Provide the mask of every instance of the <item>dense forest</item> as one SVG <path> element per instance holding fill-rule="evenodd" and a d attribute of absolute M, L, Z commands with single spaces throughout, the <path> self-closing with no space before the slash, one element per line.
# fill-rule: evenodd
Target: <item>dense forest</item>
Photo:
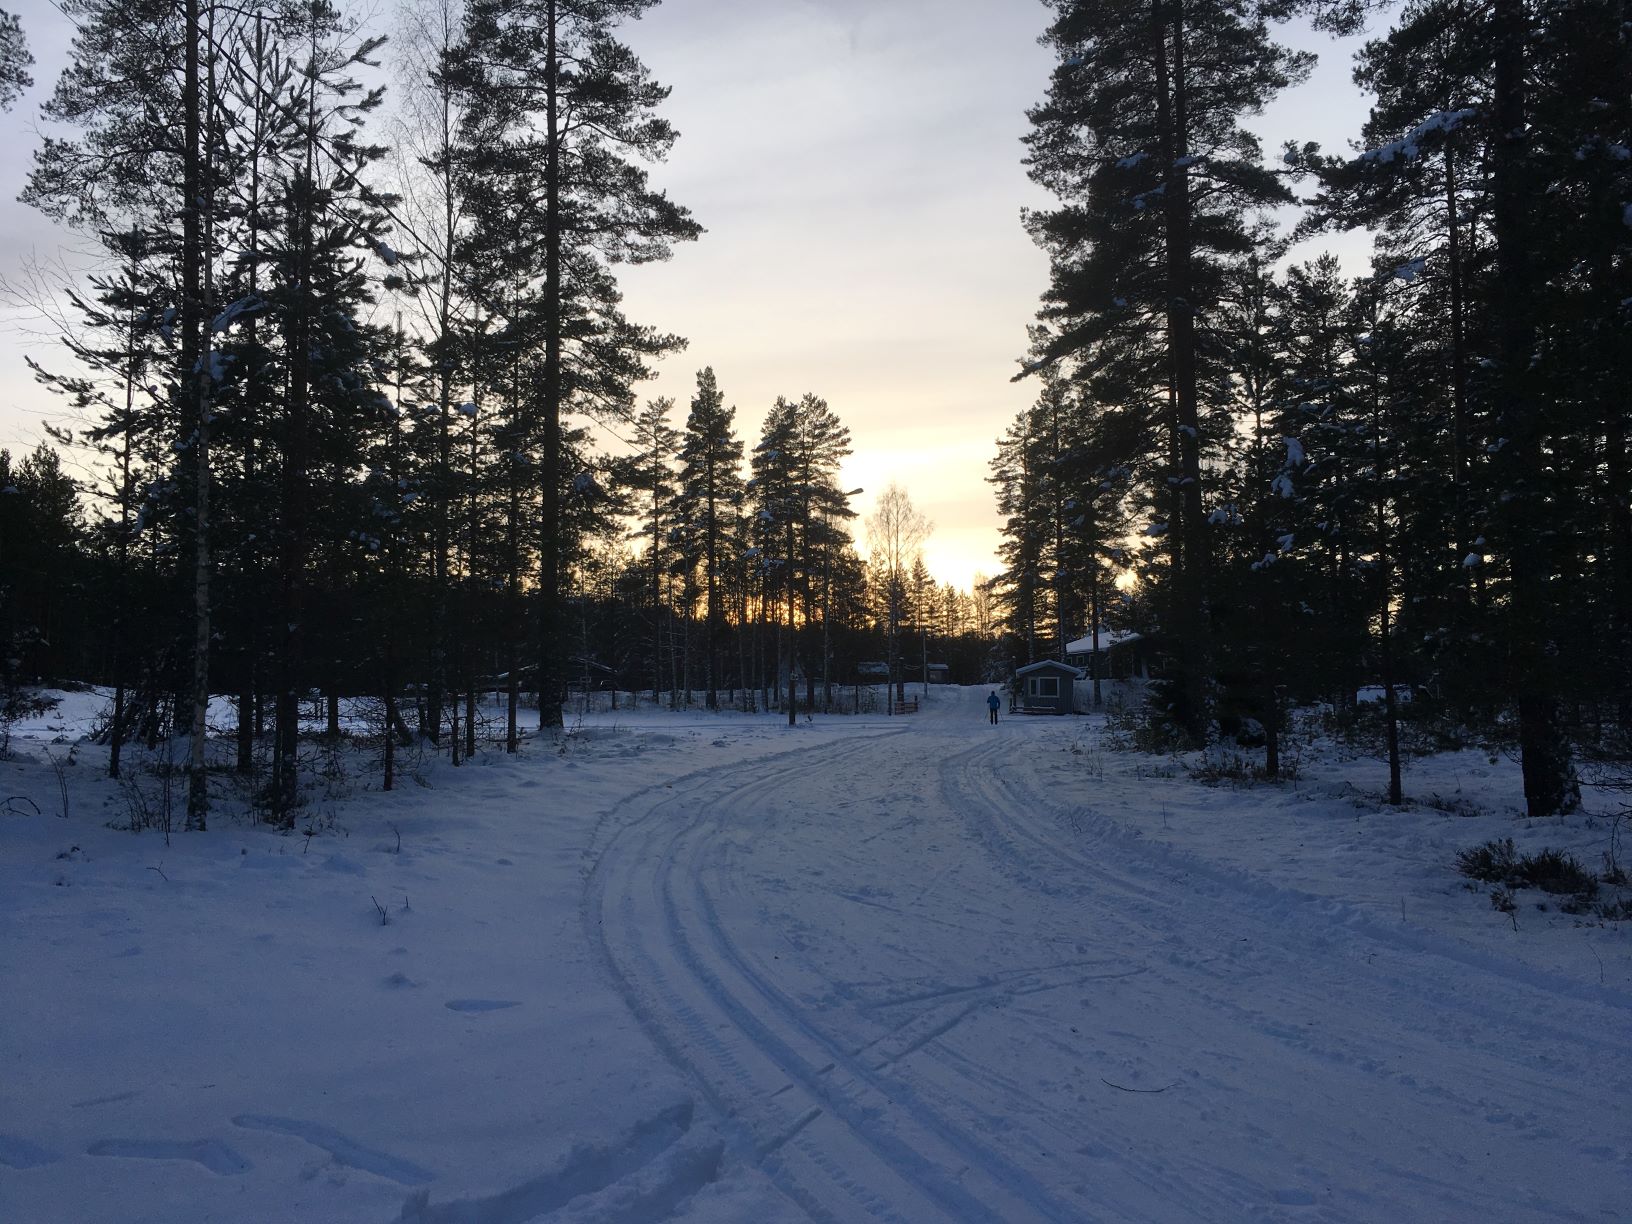
<path fill-rule="evenodd" d="M 1046 99 L 1032 111 L 1026 166 L 1058 203 L 1026 217 L 1053 270 L 1024 370 L 1039 394 L 1002 436 L 992 472 L 1005 520 L 999 616 L 1040 658 L 1089 624 L 1142 632 L 1158 660 L 1151 713 L 1156 741 L 1194 747 L 1222 729 L 1265 744 L 1270 775 L 1289 706 L 1317 701 L 1354 711 L 1357 691 L 1380 688 L 1393 802 L 1399 802 L 1402 723 L 1415 743 L 1495 742 L 1517 745 L 1531 815 L 1566 812 L 1579 801 L 1578 760 L 1632 756 L 1632 474 L 1627 461 L 1632 350 L 1632 23 L 1622 0 L 1409 0 L 1359 51 L 1353 74 L 1372 99 L 1358 148 L 1337 153 L 1295 144 L 1268 157 L 1246 121 L 1310 71 L 1310 56 L 1277 44 L 1275 23 L 1302 16 L 1325 30 L 1352 34 L 1367 15 L 1362 6 L 1222 0 L 1056 0 L 1045 40 L 1058 56 Z M 1370 272 L 1346 276 L 1334 257 L 1289 258 L 1321 235 L 1363 228 L 1376 237 Z"/>
<path fill-rule="evenodd" d="M 1632 343 L 1632 23 L 1623 0 L 1414 0 L 1394 10 L 1318 0 L 1050 0 L 1038 23 L 1058 61 L 1026 137 L 1025 167 L 1056 202 L 1023 218 L 1053 268 L 1020 373 L 1039 393 L 999 439 L 991 477 L 1004 524 L 999 573 L 965 593 L 931 579 L 921 553 L 931 525 L 893 485 L 860 524 L 840 483 L 850 430 L 819 394 L 778 398 L 750 440 L 704 359 L 688 406 L 637 392 L 682 337 L 625 316 L 617 273 L 701 237 L 702 225 L 649 178 L 677 136 L 660 112 L 667 94 L 617 32 L 657 0 L 437 0 L 406 15 L 390 41 L 328 0 L 283 0 L 251 9 L 210 0 L 63 0 L 78 34 L 54 93 L 24 198 L 100 251 L 60 318 L 67 355 L 34 371 L 86 424 L 54 441 L 91 457 L 94 481 L 71 481 L 53 447 L 0 459 L 0 697 L 10 718 L 42 681 L 109 685 L 111 769 L 128 743 L 186 742 L 190 824 L 206 822 L 213 772 L 251 776 L 271 816 L 286 823 L 302 800 L 303 709 L 318 701 L 337 739 L 342 699 L 371 700 L 387 786 L 397 748 L 429 743 L 452 758 L 517 747 L 532 702 L 548 728 L 574 688 L 787 715 L 844 706 L 836 692 L 880 663 L 896 691 L 940 661 L 959 682 L 984 682 L 1104 627 L 1137 632 L 1152 651 L 1151 742 L 1194 747 L 1222 733 L 1263 745 L 1272 776 L 1289 708 L 1314 701 L 1347 711 L 1377 688 L 1397 801 L 1402 743 L 1507 740 L 1518 747 L 1531 814 L 1570 810 L 1583 757 L 1625 759 L 1632 731 L 1632 478 L 1627 451 Z M 1356 150 L 1263 149 L 1247 123 L 1312 65 L 1275 38 L 1291 18 L 1344 35 L 1380 17 L 1353 70 L 1372 100 Z M 0 13 L 0 105 L 29 83 L 25 30 Z M 1355 277 L 1307 241 L 1350 229 L 1376 236 L 1371 271 Z M 206 723 L 211 694 L 234 699 L 230 733 Z M 498 725 L 478 713 L 482 692 L 502 695 Z"/>
<path fill-rule="evenodd" d="M 667 93 L 614 32 L 653 0 L 476 0 L 414 9 L 391 44 L 325 0 L 244 8 L 200 0 L 72 0 L 74 53 L 44 112 L 76 137 L 44 139 L 24 199 L 98 243 L 101 267 L 70 298 L 62 369 L 43 361 L 35 370 L 89 425 L 55 441 L 95 453 L 96 483 L 77 489 L 52 447 L 0 459 L 4 705 L 13 717 L 40 681 L 104 683 L 115 693 L 105 735 L 116 774 L 123 744 L 186 740 L 189 824 L 205 824 L 213 771 L 254 777 L 271 818 L 287 822 L 302 799 L 302 739 L 314 699 L 338 739 L 342 698 L 371 697 L 387 787 L 395 748 L 428 741 L 453 758 L 517 745 L 535 695 L 541 725 L 559 725 L 569 689 L 611 689 L 671 703 L 801 712 L 832 707 L 863 661 L 886 659 L 898 690 L 933 658 L 972 682 L 988 667 L 986 601 L 930 579 L 919 548 L 929 527 L 897 488 L 883 498 L 917 533 L 871 573 L 852 543 L 848 497 L 836 480 L 850 432 L 819 395 L 777 399 L 748 453 L 712 369 L 701 369 L 689 408 L 636 396 L 654 361 L 685 342 L 623 314 L 616 269 L 663 258 L 702 227 L 647 178 L 676 136 L 657 112 Z M 211 694 L 232 696 L 237 724 L 228 735 L 205 722 Z M 11 21 L 12 78 L 27 82 L 27 50 Z M 480 692 L 503 695 L 501 725 L 477 713 Z M 592 422 L 625 444 L 611 451 L 591 444 Z"/>

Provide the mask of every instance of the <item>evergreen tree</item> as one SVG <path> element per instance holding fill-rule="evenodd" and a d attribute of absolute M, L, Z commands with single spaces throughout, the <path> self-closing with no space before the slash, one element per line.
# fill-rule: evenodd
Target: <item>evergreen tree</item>
<path fill-rule="evenodd" d="M 83 521 L 73 480 L 63 472 L 58 452 L 43 443 L 33 453 L 15 464 L 8 450 L 0 450 L 0 724 L 0 735 L 8 729 L 21 698 L 23 682 L 65 678 L 82 660 L 74 656 L 73 644 L 83 640 L 87 627 L 79 613 L 90 575 L 82 551 Z"/>
<path fill-rule="evenodd" d="M 999 555 L 1003 567 L 989 589 L 995 595 L 1009 633 L 1018 639 L 1020 651 L 1027 662 L 1037 658 L 1039 623 L 1047 618 L 1042 603 L 1046 587 L 1043 579 L 1046 530 L 1037 513 L 1044 504 L 1040 491 L 1041 478 L 1036 439 L 1032 431 L 1033 415 L 1029 409 L 1019 414 L 999 441 L 989 480 L 996 486 L 997 510 L 1004 518 Z"/>
<path fill-rule="evenodd" d="M 48 117 L 81 131 L 78 140 L 48 138 L 40 148 L 24 199 L 53 216 L 89 228 L 128 228 L 129 218 L 141 218 L 160 246 L 174 252 L 179 275 L 159 326 L 174 347 L 166 376 L 176 457 L 170 480 L 173 520 L 181 540 L 175 580 L 184 591 L 192 633 L 176 653 L 190 662 L 175 673 L 177 708 L 191 711 L 187 827 L 203 829 L 208 806 L 205 742 L 210 650 L 210 395 L 219 366 L 211 360 L 210 329 L 215 208 L 221 185 L 217 176 L 216 6 L 192 0 L 181 5 L 75 0 L 69 12 L 77 21 L 73 55 L 44 111 Z"/>
<path fill-rule="evenodd" d="M 473 0 L 468 9 L 462 83 L 471 104 L 465 117 L 474 174 L 509 185 L 491 194 L 511 207 L 505 224 L 542 242 L 526 272 L 539 301 L 540 392 L 539 661 L 540 717 L 543 725 L 558 725 L 562 669 L 559 620 L 563 586 L 563 509 L 560 499 L 564 419 L 571 410 L 621 414 L 629 409 L 632 384 L 647 374 L 645 361 L 678 346 L 678 339 L 632 325 L 622 316 L 611 265 L 665 258 L 673 242 L 694 238 L 701 230 L 684 210 L 650 187 L 641 162 L 661 159 L 676 135 L 654 112 L 668 94 L 613 32 L 617 21 L 638 17 L 654 0 Z"/>
<path fill-rule="evenodd" d="M 1312 58 L 1279 48 L 1267 35 L 1267 18 L 1285 16 L 1286 7 L 1227 0 L 1168 0 L 1155 4 L 1105 0 L 1060 0 L 1045 39 L 1060 55 L 1047 100 L 1031 112 L 1028 164 L 1032 178 L 1060 198 L 1060 208 L 1028 217 L 1031 234 L 1050 255 L 1053 271 L 1032 369 L 1067 361 L 1088 378 L 1116 377 L 1123 386 L 1101 396 L 1103 403 L 1144 404 L 1154 427 L 1146 429 L 1153 500 L 1168 509 L 1161 528 L 1169 555 L 1162 630 L 1170 648 L 1170 714 L 1191 741 L 1206 733 L 1209 633 L 1203 392 L 1210 382 L 1206 324 L 1223 291 L 1223 265 L 1252 252 L 1249 213 L 1291 201 L 1282 181 L 1261 165 L 1259 145 L 1240 121 L 1307 73 Z"/>
<path fill-rule="evenodd" d="M 668 422 L 675 403 L 671 398 L 661 397 L 647 403 L 634 421 L 634 453 L 629 457 L 624 482 L 637 495 L 640 524 L 635 535 L 646 540 L 646 605 L 648 612 L 650 673 L 653 702 L 658 702 L 663 680 L 663 652 L 666 635 L 672 639 L 675 622 L 667 606 L 666 591 L 673 568 L 671 553 L 672 517 L 678 492 L 674 466 L 682 435 Z"/>
<path fill-rule="evenodd" d="M 103 231 L 99 236 L 115 270 L 90 277 L 90 294 L 70 293 L 69 300 L 82 326 L 61 339 L 83 373 L 66 376 L 29 361 L 39 382 L 67 398 L 76 416 L 93 422 L 76 436 L 61 439 L 86 445 L 106 466 L 102 479 L 92 479 L 89 492 L 109 507 L 98 527 L 98 545 L 104 556 L 112 590 L 105 592 L 105 615 L 111 631 L 109 677 L 115 694 L 108 730 L 110 776 L 119 777 L 122 747 L 130 726 L 130 689 L 135 661 L 143 661 L 145 673 L 137 688 L 149 704 L 156 693 L 152 661 L 162 656 L 166 643 L 155 627 L 159 610 L 147 602 L 152 573 L 160 566 L 155 529 L 140 535 L 149 508 L 149 491 L 165 471 L 170 449 L 166 426 L 166 401 L 153 382 L 153 372 L 165 365 L 165 347 L 152 321 L 163 316 L 169 286 L 148 234 L 136 227 L 128 231 Z M 140 558 L 149 582 L 135 572 Z"/>
<path fill-rule="evenodd" d="M 27 70 L 34 62 L 17 17 L 6 10 L 0 9 L 0 110 L 9 110 L 21 92 L 32 85 L 33 81 Z"/>
<path fill-rule="evenodd" d="M 705 595 L 705 681 L 707 709 L 717 709 L 721 666 L 720 641 L 724 620 L 724 589 L 730 558 L 745 546 L 734 530 L 734 507 L 741 504 L 745 492 L 741 470 L 743 446 L 734 431 L 735 407 L 726 407 L 712 368 L 707 366 L 697 374 L 697 392 L 692 398 L 679 458 L 681 498 L 686 508 L 687 533 L 684 545 L 689 567 L 702 569 Z"/>
<path fill-rule="evenodd" d="M 786 712 L 790 726 L 795 724 L 797 700 L 796 680 L 800 658 L 798 626 L 808 629 L 814 621 L 814 576 L 832 529 L 832 520 L 850 515 L 836 480 L 839 465 L 850 452 L 850 432 L 822 398 L 808 393 L 797 402 L 779 396 L 762 425 L 761 439 L 751 457 L 761 556 L 773 565 L 782 605 L 782 657 L 787 686 Z M 814 676 L 806 650 L 804 659 L 807 681 L 813 693 Z M 803 603 L 802 618 L 795 606 Z"/>

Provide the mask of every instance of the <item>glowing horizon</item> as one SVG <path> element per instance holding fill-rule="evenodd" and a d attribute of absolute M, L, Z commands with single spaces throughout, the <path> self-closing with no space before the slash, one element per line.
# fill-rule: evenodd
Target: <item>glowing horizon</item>
<path fill-rule="evenodd" d="M 998 436 L 1037 394 L 1034 382 L 1012 383 L 1048 269 L 1021 226 L 1020 209 L 1048 205 L 1021 165 L 1027 108 L 1043 98 L 1052 62 L 1036 41 L 1048 17 L 1044 5 L 1001 0 L 677 0 L 657 7 L 623 33 L 657 79 L 674 90 L 663 112 L 681 132 L 669 160 L 651 170 L 653 179 L 710 231 L 662 264 L 618 269 L 630 319 L 689 337 L 688 349 L 663 361 L 638 398 L 673 397 L 682 421 L 701 367 L 712 365 L 748 448 L 777 395 L 820 394 L 851 430 L 854 452 L 840 474 L 845 487 L 863 486 L 854 526 L 862 552 L 872 499 L 894 479 L 936 526 L 923 551 L 935 579 L 968 589 L 975 573 L 995 574 L 1000 523 L 986 476 Z M 65 60 L 71 26 L 47 0 L 15 2 L 37 59 L 35 87 L 4 118 L 32 138 L 16 141 L 0 216 L 0 271 L 12 278 L 33 251 L 44 259 L 85 242 L 14 201 L 26 178 L 38 108 Z M 1350 47 L 1293 26 L 1287 39 L 1323 56 L 1312 82 L 1283 96 L 1256 123 L 1271 158 L 1281 139 L 1316 139 L 1338 149 L 1363 119 L 1363 104 L 1347 78 Z M 0 446 L 26 451 L 43 435 L 39 419 L 66 421 L 62 406 L 34 384 L 22 357 L 49 358 L 59 347 L 51 337 L 17 333 L 0 340 Z M 1356 251 L 1355 243 L 1333 238 L 1303 248 Z"/>

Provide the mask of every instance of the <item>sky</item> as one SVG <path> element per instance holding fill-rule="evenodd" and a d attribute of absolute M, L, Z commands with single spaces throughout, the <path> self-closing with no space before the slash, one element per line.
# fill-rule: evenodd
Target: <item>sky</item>
<path fill-rule="evenodd" d="M 709 231 L 664 263 L 622 270 L 629 318 L 689 338 L 688 349 L 664 360 L 640 397 L 673 396 L 681 423 L 700 368 L 711 365 L 749 447 L 775 397 L 820 394 L 851 429 L 853 453 L 841 473 L 842 488 L 864 488 L 853 500 L 858 536 L 873 499 L 894 481 L 935 524 L 924 554 L 935 577 L 967 587 L 976 573 L 995 573 L 999 522 L 986 476 L 997 436 L 1037 393 L 1034 384 L 1012 382 L 1047 276 L 1047 263 L 1020 226 L 1021 209 L 1049 204 L 1021 166 L 1026 109 L 1043 98 L 1052 61 L 1037 41 L 1049 14 L 1039 0 L 668 0 L 623 32 L 657 79 L 673 89 L 664 111 L 682 135 L 652 178 Z M 58 264 L 83 242 L 17 202 L 38 140 L 37 111 L 67 54 L 69 23 L 48 0 L 4 0 L 20 16 L 36 57 L 36 85 L 0 123 L 0 275 L 12 288 L 27 285 L 27 264 Z M 1344 148 L 1358 132 L 1366 104 L 1348 78 L 1353 45 L 1293 27 L 1283 39 L 1322 56 L 1314 76 L 1253 121 L 1271 155 L 1286 138 Z M 67 423 L 53 398 L 33 384 L 21 358 L 50 361 L 57 346 L 33 310 L 0 307 L 0 447 L 31 449 L 45 420 Z M 1326 240 L 1359 270 L 1363 243 Z M 379 29 L 389 28 L 389 1 L 378 0 Z"/>

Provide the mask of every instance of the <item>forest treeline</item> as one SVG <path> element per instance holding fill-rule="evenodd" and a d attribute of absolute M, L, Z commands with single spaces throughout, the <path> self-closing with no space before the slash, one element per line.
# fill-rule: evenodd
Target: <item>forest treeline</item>
<path fill-rule="evenodd" d="M 212 764 L 262 777 L 264 802 L 285 821 L 300 800 L 301 700 L 322 693 L 336 732 L 342 695 L 378 698 L 387 776 L 394 745 L 424 738 L 455 757 L 477 749 L 476 692 L 506 695 L 498 742 L 516 747 L 525 693 L 550 725 L 570 684 L 782 709 L 821 708 L 860 661 L 954 663 L 954 679 L 982 679 L 998 615 L 1012 662 L 1061 654 L 1072 636 L 1105 626 L 1138 630 L 1155 663 L 1154 729 L 1178 746 L 1244 730 L 1264 739 L 1271 773 L 1288 707 L 1382 687 L 1394 799 L 1399 797 L 1399 722 L 1516 743 L 1532 814 L 1570 810 L 1583 753 L 1626 756 L 1632 720 L 1632 491 L 1626 443 L 1632 334 L 1632 30 L 1622 0 L 1418 0 L 1390 9 L 1355 0 L 1048 0 L 1044 40 L 1058 59 L 1026 139 L 1025 166 L 1057 202 L 1024 218 L 1053 269 L 1021 372 L 1040 392 L 1000 439 L 992 475 L 1005 525 L 1000 575 L 968 595 L 934 585 L 920 563 L 927 523 L 899 489 L 880 497 L 863 565 L 839 471 L 849 432 L 819 395 L 779 399 L 750 446 L 707 367 L 686 410 L 635 392 L 681 337 L 626 317 L 616 276 L 701 235 L 700 223 L 648 179 L 677 136 L 659 112 L 667 93 L 616 32 L 656 0 L 425 0 L 394 15 L 390 43 L 325 0 L 280 0 L 253 8 L 205 0 L 64 0 L 77 33 L 23 197 L 101 252 L 59 319 L 72 360 L 37 368 L 84 425 L 57 440 L 92 454 L 79 501 L 50 450 L 7 458 L 0 512 L 4 681 L 70 676 L 114 685 L 111 743 L 174 735 L 188 743 L 189 819 L 205 821 Z M 1337 34 L 1378 21 L 1354 68 L 1373 101 L 1355 152 L 1292 144 L 1269 157 L 1245 124 L 1312 67 L 1275 34 L 1291 18 Z M 1346 276 L 1334 258 L 1288 259 L 1293 243 L 1353 229 L 1376 236 L 1370 273 Z M 15 21 L 0 16 L 0 104 L 13 100 L 30 64 Z M 212 691 L 238 699 L 232 760 L 215 763 L 205 714 Z"/>
<path fill-rule="evenodd" d="M 457 760 L 478 750 L 478 693 L 496 690 L 508 706 L 492 740 L 516 749 L 525 695 L 541 694 L 539 721 L 558 725 L 568 686 L 640 690 L 677 704 L 824 709 L 862 661 L 888 657 L 896 684 L 931 654 L 977 680 L 984 661 L 984 601 L 930 580 L 919 549 L 927 526 L 898 489 L 880 501 L 920 527 L 911 547 L 868 569 L 852 544 L 848 494 L 837 487 L 850 433 L 820 396 L 777 399 L 748 453 L 712 371 L 704 367 L 683 420 L 665 398 L 637 406 L 636 388 L 683 340 L 624 315 L 617 269 L 663 259 L 702 228 L 647 177 L 677 135 L 658 112 L 667 93 L 615 32 L 656 0 L 434 0 L 402 10 L 390 44 L 326 0 L 287 0 L 249 7 L 204 0 L 65 0 L 77 31 L 23 198 L 96 244 L 100 259 L 60 319 L 72 360 L 35 367 L 85 424 L 56 441 L 92 452 L 83 502 L 53 449 L 0 459 L 0 612 L 8 702 L 30 681 L 75 679 L 113 686 L 110 767 L 117 773 L 123 743 L 188 742 L 188 824 L 204 827 L 213 770 L 252 775 L 273 818 L 288 822 L 301 798 L 303 707 L 317 693 L 337 737 L 342 697 L 376 697 L 388 786 L 396 746 L 427 739 Z M 205 718 L 211 693 L 236 698 L 236 735 L 215 740 Z M 624 442 L 610 453 L 591 438 L 597 426 Z"/>
<path fill-rule="evenodd" d="M 1026 166 L 1058 202 L 1026 217 L 1053 270 L 1024 369 L 1040 392 L 1001 438 L 992 473 L 1006 525 L 997 593 L 1004 623 L 1042 658 L 1092 624 L 1140 630 L 1157 657 L 1154 720 L 1175 744 L 1246 726 L 1266 742 L 1270 773 L 1288 706 L 1317 699 L 1352 708 L 1362 686 L 1384 686 L 1392 800 L 1399 802 L 1399 721 L 1403 714 L 1446 737 L 1506 736 L 1519 747 L 1529 813 L 1553 815 L 1576 805 L 1581 754 L 1632 754 L 1632 478 L 1627 451 L 1632 379 L 1632 23 L 1622 0 L 1412 0 L 1394 10 L 1288 0 L 1055 0 L 1045 41 L 1058 55 L 1045 100 L 1030 113 Z M 1372 99 L 1357 151 L 1335 153 L 1291 143 L 1270 159 L 1244 124 L 1311 69 L 1311 57 L 1276 42 L 1275 23 L 1297 16 L 1341 34 L 1380 10 L 1391 24 L 1362 45 L 1353 74 Z M 1362 228 L 1376 236 L 1370 271 L 1346 276 L 1334 257 L 1288 260 L 1290 242 Z"/>

